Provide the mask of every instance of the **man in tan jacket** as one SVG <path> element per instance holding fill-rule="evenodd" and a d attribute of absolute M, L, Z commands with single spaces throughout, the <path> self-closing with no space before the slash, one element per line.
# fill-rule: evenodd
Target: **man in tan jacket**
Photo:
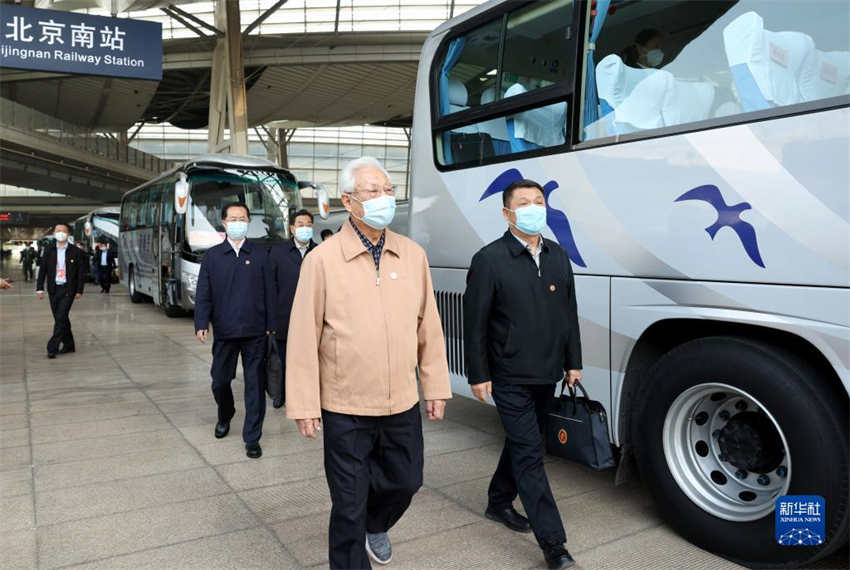
<path fill-rule="evenodd" d="M 419 401 L 420 383 L 429 420 L 440 421 L 451 393 L 443 333 L 434 297 L 427 258 L 422 248 L 409 239 L 387 229 L 395 210 L 395 196 L 387 173 L 377 160 L 366 157 L 349 162 L 341 174 L 342 203 L 351 215 L 337 235 L 323 243 L 304 259 L 294 300 L 288 334 L 286 392 L 287 416 L 296 420 L 301 435 L 314 438 L 323 425 L 325 469 L 333 506 L 329 526 L 329 556 L 331 569 L 371 569 L 369 558 L 382 565 L 390 562 L 392 551 L 387 531 L 401 518 L 423 481 L 423 440 Z"/>

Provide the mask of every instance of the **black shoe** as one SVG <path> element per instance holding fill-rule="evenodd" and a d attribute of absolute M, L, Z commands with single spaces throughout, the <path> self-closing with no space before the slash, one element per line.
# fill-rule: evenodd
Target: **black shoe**
<path fill-rule="evenodd" d="M 252 458 L 260 458 L 262 455 L 262 450 L 259 442 L 250 442 L 246 444 L 246 453 L 247 457 Z"/>
<path fill-rule="evenodd" d="M 216 438 L 220 439 L 225 437 L 229 433 L 230 425 L 230 420 L 223 422 L 219 422 L 216 424 L 214 434 Z"/>
<path fill-rule="evenodd" d="M 63 347 L 62 349 L 58 351 L 58 354 L 62 354 L 73 353 L 75 352 L 75 348 L 65 348 Z"/>
<path fill-rule="evenodd" d="M 502 524 L 511 530 L 518 532 L 525 533 L 531 532 L 531 526 L 528 519 L 517 512 L 512 506 L 502 509 L 495 509 L 488 506 L 485 512 L 486 518 Z"/>
<path fill-rule="evenodd" d="M 48 352 L 47 354 L 47 358 L 50 359 L 55 359 L 56 357 L 56 353 L 54 352 Z"/>
<path fill-rule="evenodd" d="M 549 547 L 544 549 L 544 557 L 549 569 L 554 570 L 559 570 L 571 567 L 576 563 L 564 546 L 557 546 Z"/>

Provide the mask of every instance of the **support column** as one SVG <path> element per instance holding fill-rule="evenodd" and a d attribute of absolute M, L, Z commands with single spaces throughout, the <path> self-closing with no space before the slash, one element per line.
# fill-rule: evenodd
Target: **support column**
<path fill-rule="evenodd" d="M 221 152 L 227 150 L 232 154 L 248 155 L 247 108 L 239 0 L 218 0 L 215 7 L 216 27 L 225 31 L 225 35 L 217 40 L 213 56 L 210 93 L 208 148 L 209 152 Z M 224 140 L 225 121 L 230 131 L 230 143 Z"/>

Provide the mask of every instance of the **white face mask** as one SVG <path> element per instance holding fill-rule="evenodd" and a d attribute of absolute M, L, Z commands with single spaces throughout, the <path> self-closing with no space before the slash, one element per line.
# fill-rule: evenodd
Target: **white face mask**
<path fill-rule="evenodd" d="M 658 67 L 662 63 L 664 56 L 664 52 L 660 49 L 656 48 L 648 51 L 645 56 L 647 63 L 650 67 Z"/>
<path fill-rule="evenodd" d="M 61 243 L 66 242 L 68 238 L 68 234 L 62 231 L 58 231 L 54 233 L 54 238 L 55 238 L 57 242 Z"/>

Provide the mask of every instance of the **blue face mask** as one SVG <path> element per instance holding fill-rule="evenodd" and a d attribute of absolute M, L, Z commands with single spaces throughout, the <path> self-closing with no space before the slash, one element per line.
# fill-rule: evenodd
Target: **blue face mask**
<path fill-rule="evenodd" d="M 530 235 L 536 235 L 542 232 L 546 225 L 546 207 L 533 204 L 513 210 L 508 209 L 516 214 L 516 222 L 515 227 L 524 233 Z"/>
<path fill-rule="evenodd" d="M 383 195 L 367 201 L 361 201 L 351 196 L 355 200 L 362 204 L 364 209 L 364 216 L 359 219 L 369 226 L 377 230 L 383 230 L 392 222 L 396 208 L 396 201 L 394 196 Z"/>
<path fill-rule="evenodd" d="M 313 227 L 302 226 L 295 229 L 295 233 L 294 234 L 297 241 L 301 243 L 307 243 L 312 239 L 313 235 Z"/>
<path fill-rule="evenodd" d="M 248 230 L 248 222 L 240 221 L 230 221 L 232 222 L 227 222 L 226 233 L 229 238 L 233 240 L 240 240 L 244 238 L 247 234 Z"/>

